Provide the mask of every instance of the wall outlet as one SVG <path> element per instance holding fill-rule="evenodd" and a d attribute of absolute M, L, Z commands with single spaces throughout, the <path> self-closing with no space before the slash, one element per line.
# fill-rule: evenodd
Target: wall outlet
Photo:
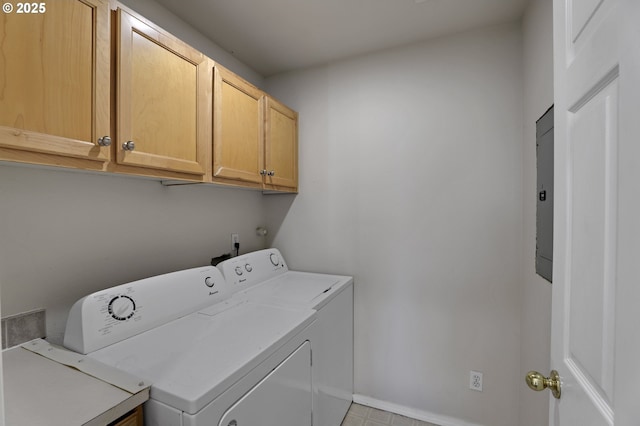
<path fill-rule="evenodd" d="M 232 233 L 231 236 L 231 251 L 232 255 L 235 255 L 236 251 L 235 244 L 240 242 L 239 239 L 239 234 L 235 233 Z"/>
<path fill-rule="evenodd" d="M 478 391 L 482 391 L 483 385 L 483 374 L 480 372 L 475 371 L 471 370 L 470 373 L 469 388 L 472 390 Z"/>

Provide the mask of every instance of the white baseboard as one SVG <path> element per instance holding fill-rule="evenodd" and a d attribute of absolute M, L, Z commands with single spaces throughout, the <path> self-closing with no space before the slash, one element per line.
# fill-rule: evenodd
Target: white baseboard
<path fill-rule="evenodd" d="M 479 424 L 471 423 L 455 418 L 432 413 L 412 408 L 389 402 L 384 401 L 358 394 L 353 394 L 353 402 L 359 404 L 390 412 L 415 419 L 424 421 L 441 426 L 484 426 Z"/>

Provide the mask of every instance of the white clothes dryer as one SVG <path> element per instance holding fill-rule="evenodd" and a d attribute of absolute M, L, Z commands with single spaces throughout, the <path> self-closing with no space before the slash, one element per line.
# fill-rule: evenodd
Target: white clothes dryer
<path fill-rule="evenodd" d="M 70 311 L 64 341 L 66 347 L 141 378 L 151 384 L 150 399 L 145 405 L 145 423 L 156 426 L 294 426 L 311 425 L 312 398 L 310 337 L 313 333 L 316 314 L 312 309 L 295 309 L 229 298 L 232 292 L 217 268 L 202 267 L 149 278 L 94 293 L 76 302 Z"/>
<path fill-rule="evenodd" d="M 314 330 L 310 338 L 313 362 L 312 367 L 313 389 L 313 425 L 318 426 L 336 426 L 341 424 L 352 401 L 353 391 L 353 277 L 306 272 L 290 271 L 281 253 L 275 248 L 248 253 L 217 264 L 234 294 L 232 299 L 292 308 L 314 309 L 318 312 Z"/>

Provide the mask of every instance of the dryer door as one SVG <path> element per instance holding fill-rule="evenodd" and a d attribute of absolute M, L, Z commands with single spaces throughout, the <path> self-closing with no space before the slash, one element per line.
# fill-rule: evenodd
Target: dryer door
<path fill-rule="evenodd" d="M 310 344 L 307 340 L 267 376 L 225 412 L 218 426 L 311 426 L 312 395 L 311 376 L 311 359 Z"/>

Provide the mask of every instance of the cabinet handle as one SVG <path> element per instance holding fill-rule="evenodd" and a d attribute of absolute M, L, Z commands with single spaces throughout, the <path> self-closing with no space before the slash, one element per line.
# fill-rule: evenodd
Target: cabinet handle
<path fill-rule="evenodd" d="M 110 137 L 108 136 L 104 136 L 98 139 L 98 145 L 101 146 L 106 147 L 110 146 L 112 141 Z"/>
<path fill-rule="evenodd" d="M 266 176 L 268 172 L 266 171 L 268 170 L 263 169 L 259 171 L 260 175 L 265 176 Z"/>
<path fill-rule="evenodd" d="M 122 144 L 122 149 L 126 151 L 133 151 L 135 148 L 135 143 L 132 141 L 128 141 Z"/>
<path fill-rule="evenodd" d="M 267 175 L 269 176 L 273 176 L 275 175 L 275 171 L 273 170 L 269 171 L 268 171 Z"/>

